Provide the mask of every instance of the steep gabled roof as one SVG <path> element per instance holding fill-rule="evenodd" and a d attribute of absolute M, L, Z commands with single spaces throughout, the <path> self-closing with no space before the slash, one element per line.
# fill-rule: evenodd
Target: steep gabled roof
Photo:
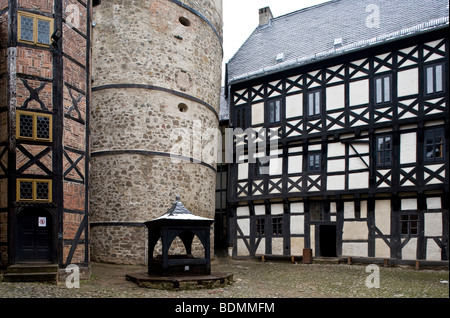
<path fill-rule="evenodd" d="M 228 83 L 232 83 L 297 66 L 310 63 L 322 58 L 329 57 L 383 42 L 436 28 L 448 26 L 449 20 L 449 13 L 448 0 L 334 0 L 297 11 L 272 19 L 269 24 L 257 27 L 246 41 L 228 63 Z M 276 58 L 280 53 L 284 53 L 284 59 L 278 62 Z M 335 46 L 335 40 L 342 38 L 342 44 Z M 379 25 L 376 18 L 379 12 Z"/>

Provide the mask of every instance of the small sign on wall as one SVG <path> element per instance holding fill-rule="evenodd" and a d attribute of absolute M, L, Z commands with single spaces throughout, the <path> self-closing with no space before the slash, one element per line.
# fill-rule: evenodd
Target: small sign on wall
<path fill-rule="evenodd" d="M 46 227 L 47 220 L 46 217 L 39 217 L 38 220 L 38 226 L 41 227 Z"/>

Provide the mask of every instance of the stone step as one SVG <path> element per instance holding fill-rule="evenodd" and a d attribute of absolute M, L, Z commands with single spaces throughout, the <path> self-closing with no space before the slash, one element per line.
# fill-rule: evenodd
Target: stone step
<path fill-rule="evenodd" d="M 59 268 L 60 267 L 56 264 L 15 264 L 17 265 L 12 265 L 7 268 L 6 273 L 39 273 L 54 272 L 58 272 Z"/>
<path fill-rule="evenodd" d="M 57 284 L 58 280 L 58 273 L 59 269 L 58 265 L 50 264 L 19 264 L 17 265 L 13 265 L 7 268 L 6 272 L 3 275 L 3 282 L 45 282 Z"/>
<path fill-rule="evenodd" d="M 316 264 L 340 264 L 340 258 L 336 257 L 314 257 L 313 259 L 313 263 Z"/>

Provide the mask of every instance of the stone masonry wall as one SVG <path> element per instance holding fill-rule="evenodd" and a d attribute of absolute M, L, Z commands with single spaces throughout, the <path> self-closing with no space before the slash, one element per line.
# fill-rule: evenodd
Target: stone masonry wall
<path fill-rule="evenodd" d="M 157 0 L 104 1 L 94 8 L 93 65 L 93 86 L 91 116 L 92 150 L 91 159 L 90 208 L 91 236 L 91 256 L 93 261 L 128 264 L 145 264 L 147 234 L 143 222 L 149 221 L 164 214 L 173 203 L 176 195 L 180 195 L 184 205 L 195 214 L 214 219 L 216 147 L 220 90 L 222 52 L 221 41 L 218 36 L 222 34 L 221 0 L 187 1 Z M 185 160 L 173 160 L 170 155 L 182 155 Z"/>

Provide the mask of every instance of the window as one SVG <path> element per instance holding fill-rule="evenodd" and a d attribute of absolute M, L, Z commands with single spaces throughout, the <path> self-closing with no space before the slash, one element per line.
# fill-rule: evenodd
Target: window
<path fill-rule="evenodd" d="M 321 154 L 319 153 L 313 153 L 308 155 L 308 172 L 320 172 L 321 170 Z"/>
<path fill-rule="evenodd" d="M 265 219 L 264 217 L 260 217 L 256 219 L 256 235 L 259 236 L 264 236 L 265 234 Z"/>
<path fill-rule="evenodd" d="M 387 167 L 392 165 L 392 136 L 382 136 L 377 138 L 376 159 L 376 163 L 378 167 Z"/>
<path fill-rule="evenodd" d="M 418 235 L 419 229 L 418 225 L 419 223 L 419 215 L 416 213 L 411 213 L 409 214 L 404 214 L 400 216 L 401 234 L 401 235 L 406 236 L 414 236 Z"/>
<path fill-rule="evenodd" d="M 269 171 L 270 161 L 265 162 L 261 162 L 259 158 L 254 165 L 253 163 L 254 169 L 254 178 L 259 178 L 269 174 Z"/>
<path fill-rule="evenodd" d="M 310 222 L 311 221 L 324 221 L 324 213 L 323 204 L 319 202 L 310 202 L 309 205 Z"/>
<path fill-rule="evenodd" d="M 321 90 L 317 90 L 308 94 L 308 117 L 320 116 L 321 112 Z"/>
<path fill-rule="evenodd" d="M 283 217 L 273 217 L 272 220 L 272 229 L 273 235 L 282 235 L 283 233 L 282 229 L 283 221 Z"/>
<path fill-rule="evenodd" d="M 272 124 L 277 123 L 281 121 L 281 100 L 278 99 L 278 100 L 269 101 L 268 104 L 269 119 L 269 124 Z"/>
<path fill-rule="evenodd" d="M 236 110 L 236 115 L 235 128 L 246 128 L 246 110 L 245 108 L 241 108 Z"/>
<path fill-rule="evenodd" d="M 17 202 L 52 202 L 52 180 L 44 180 L 22 179 L 17 179 Z"/>
<path fill-rule="evenodd" d="M 34 14 L 22 12 L 19 12 L 18 30 L 19 32 L 19 42 L 21 42 L 44 46 L 50 45 L 50 38 L 53 32 L 53 19 L 46 17 Z"/>
<path fill-rule="evenodd" d="M 385 75 L 387 76 L 382 76 L 375 79 L 375 83 L 376 103 L 378 104 L 382 103 L 389 102 L 392 100 L 391 91 L 391 76 L 389 75 Z"/>
<path fill-rule="evenodd" d="M 433 129 L 425 131 L 424 149 L 425 162 L 433 162 L 445 159 L 444 158 L 445 149 L 445 136 L 443 128 L 437 128 Z"/>
<path fill-rule="evenodd" d="M 432 94 L 436 93 L 443 92 L 444 88 L 443 82 L 444 76 L 444 69 L 443 64 L 437 64 L 439 65 L 435 65 L 429 66 L 425 68 L 426 90 L 426 94 Z"/>
<path fill-rule="evenodd" d="M 16 136 L 17 139 L 31 140 L 38 141 L 44 141 L 48 142 L 52 141 L 52 116 L 48 114 L 35 113 L 31 112 L 23 111 L 17 111 Z"/>

